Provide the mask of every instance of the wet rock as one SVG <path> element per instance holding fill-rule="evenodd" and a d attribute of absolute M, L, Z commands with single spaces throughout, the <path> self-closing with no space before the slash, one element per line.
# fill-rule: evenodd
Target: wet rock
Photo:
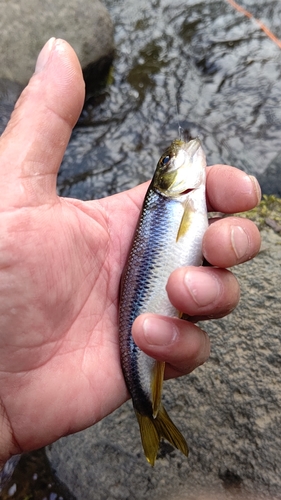
<path fill-rule="evenodd" d="M 178 124 L 192 137 L 199 136 L 203 143 L 209 164 L 226 163 L 258 176 L 265 193 L 280 193 L 281 178 L 276 155 L 280 152 L 280 135 L 281 107 L 276 104 L 280 102 L 281 86 L 279 62 L 279 48 L 260 29 L 259 25 L 240 14 L 224 0 L 199 1 L 194 3 L 140 0 L 125 0 L 121 10 L 119 2 L 105 0 L 115 27 L 115 39 L 118 56 L 115 60 L 112 82 L 99 97 L 100 101 L 96 101 L 83 110 L 80 130 L 76 130 L 64 160 L 59 179 L 59 193 L 64 196 L 77 197 L 87 200 L 105 195 L 103 172 L 111 193 L 130 187 L 150 178 L 161 153 L 178 134 Z M 252 14 L 258 17 L 263 14 L 263 22 L 278 33 L 281 13 L 281 2 L 274 0 L 266 2 L 260 0 L 253 5 Z M 83 7 L 88 17 L 80 31 L 71 25 L 70 34 L 76 33 L 79 42 L 86 28 L 100 38 L 93 22 L 94 18 L 91 9 L 83 1 Z M 0 133 L 3 128 L 10 110 L 4 99 L 2 107 L 0 91 Z M 0 4 L 0 22 L 5 23 L 2 13 L 13 12 L 14 1 Z M 91 64 L 83 73 L 91 84 L 95 80 Z M 24 33 L 21 45 L 33 46 L 33 35 L 27 39 Z M 46 23 L 40 21 L 34 32 L 44 33 Z M 31 0 L 16 3 L 18 9 L 27 7 Z M 104 59 L 94 68 L 104 74 Z M 41 41 L 34 51 L 32 67 L 41 46 Z M 49 15 L 56 8 L 48 2 Z M 2 49 L 6 54 L 7 42 Z M 70 176 L 66 169 L 70 165 Z M 60 15 L 58 24 L 62 22 Z"/>
<path fill-rule="evenodd" d="M 12 82 L 6 79 L 0 79 L 0 134 L 2 134 L 8 122 L 16 101 L 24 87 L 16 82 Z"/>
<path fill-rule="evenodd" d="M 0 494 L 2 490 L 2 489 L 8 482 L 11 478 L 15 468 L 18 463 L 20 459 L 20 455 L 14 455 L 6 462 L 2 470 L 0 467 Z"/>
<path fill-rule="evenodd" d="M 281 195 L 281 150 L 278 153 L 269 165 L 267 169 L 259 178 L 260 185 L 264 194 L 274 194 L 280 197 Z"/>
<path fill-rule="evenodd" d="M 43 2 L 39 0 L 9 0 L 9 2 L 0 2 L 0 23 L 1 41 L 0 64 L 0 78 L 18 82 L 25 85 L 32 74 L 37 56 L 45 42 L 52 36 L 66 39 L 74 48 L 84 69 L 91 67 L 95 63 L 112 56 L 113 46 L 113 25 L 107 10 L 99 0 L 84 1 L 74 0 L 65 1 L 61 0 L 47 0 Z"/>
<path fill-rule="evenodd" d="M 259 255 L 252 261 L 237 267 L 235 272 L 241 284 L 242 293 L 240 305 L 231 315 L 224 319 L 203 323 L 211 338 L 212 350 L 210 360 L 190 375 L 177 380 L 166 382 L 164 389 L 165 405 L 171 416 L 186 437 L 190 448 L 188 459 L 164 443 L 154 469 L 147 464 L 142 451 L 137 423 L 130 402 L 88 430 L 62 439 L 48 448 L 48 456 L 60 479 L 65 482 L 78 499 L 121 499 L 198 499 L 269 498 L 274 499 L 281 498 L 281 460 L 280 447 L 281 405 L 280 306 L 281 296 L 280 283 L 281 237 L 269 228 L 263 231 L 263 247 Z"/>

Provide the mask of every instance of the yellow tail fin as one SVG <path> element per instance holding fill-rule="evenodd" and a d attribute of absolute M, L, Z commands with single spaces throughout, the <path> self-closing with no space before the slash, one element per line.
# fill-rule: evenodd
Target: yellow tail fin
<path fill-rule="evenodd" d="M 176 448 L 180 450 L 183 454 L 188 455 L 188 447 L 184 438 L 172 421 L 168 415 L 162 404 L 161 403 L 156 417 L 155 418 L 142 415 L 136 411 L 136 415 L 138 420 L 143 448 L 148 462 L 153 466 L 157 456 L 161 437 L 167 440 Z"/>

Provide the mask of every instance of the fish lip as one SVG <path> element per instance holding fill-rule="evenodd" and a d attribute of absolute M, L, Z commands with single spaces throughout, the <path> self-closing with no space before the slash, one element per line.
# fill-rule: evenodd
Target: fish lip
<path fill-rule="evenodd" d="M 187 152 L 193 157 L 198 150 L 201 146 L 201 142 L 198 136 L 194 139 L 191 139 L 189 142 L 185 143 L 183 141 L 184 146 L 183 149 Z"/>
<path fill-rule="evenodd" d="M 191 192 L 196 188 L 187 188 L 187 189 L 180 193 L 180 196 L 189 194 Z"/>

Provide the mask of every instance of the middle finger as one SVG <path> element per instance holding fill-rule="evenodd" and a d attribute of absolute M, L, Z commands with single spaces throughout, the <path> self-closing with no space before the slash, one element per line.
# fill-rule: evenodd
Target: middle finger
<path fill-rule="evenodd" d="M 218 318 L 225 316 L 237 306 L 240 296 L 240 291 L 238 282 L 234 275 L 229 271 L 225 269 L 202 267 L 184 267 L 176 270 L 171 274 L 166 287 L 169 298 L 172 304 L 181 312 L 197 320 L 201 319 Z"/>

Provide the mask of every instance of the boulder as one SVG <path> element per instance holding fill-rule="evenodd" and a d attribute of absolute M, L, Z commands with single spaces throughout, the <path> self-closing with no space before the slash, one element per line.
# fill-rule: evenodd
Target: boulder
<path fill-rule="evenodd" d="M 113 37 L 113 25 L 107 9 L 99 0 L 70 0 L 66 2 L 62 0 L 47 0 L 43 2 L 39 0 L 9 0 L 9 2 L 0 2 L 0 23 L 1 41 L 0 64 L 0 79 L 7 79 L 25 85 L 33 73 L 37 56 L 46 41 L 51 37 L 63 38 L 73 46 L 79 58 L 82 67 L 85 71 L 93 64 L 105 59 L 112 58 L 114 48 Z"/>
<path fill-rule="evenodd" d="M 281 151 L 279 151 L 272 161 L 271 161 L 266 170 L 263 174 L 259 175 L 259 181 L 263 194 L 273 194 L 279 197 L 281 196 Z"/>
<path fill-rule="evenodd" d="M 188 459 L 164 442 L 154 469 L 147 463 L 142 450 L 137 422 L 130 402 L 91 428 L 75 435 L 65 437 L 47 448 L 48 457 L 60 480 L 64 482 L 78 500 L 145 499 L 209 500 L 213 498 L 220 499 L 244 499 L 280 498 L 281 484 L 281 439 L 280 435 L 281 419 L 281 393 L 280 310 L 281 294 L 280 283 L 281 241 L 280 236 L 270 229 L 263 229 L 263 245 L 260 253 L 254 260 L 237 267 L 234 271 L 241 285 L 241 300 L 237 309 L 226 318 L 205 322 L 204 327 L 211 337 L 212 349 L 210 360 L 188 376 L 164 383 L 164 403 L 171 417 L 187 439 L 190 450 Z"/>

